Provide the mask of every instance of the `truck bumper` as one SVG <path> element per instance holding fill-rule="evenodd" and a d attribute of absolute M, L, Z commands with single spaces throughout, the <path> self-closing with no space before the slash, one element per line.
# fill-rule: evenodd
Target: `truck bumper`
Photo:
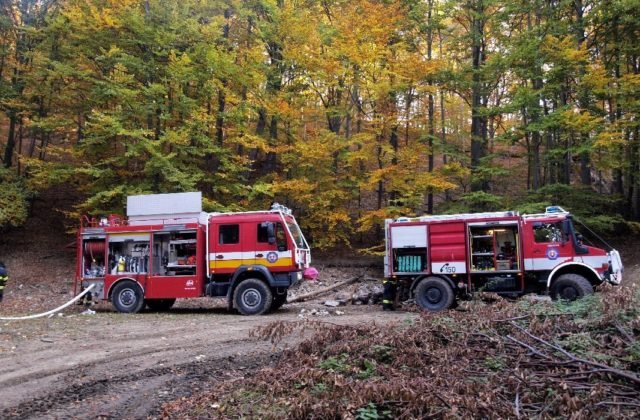
<path fill-rule="evenodd" d="M 303 276 L 303 271 L 294 271 L 296 272 L 282 273 L 278 273 L 274 275 L 275 284 L 273 285 L 276 287 L 290 287 L 302 280 Z"/>
<path fill-rule="evenodd" d="M 616 250 L 611 250 L 609 253 L 609 271 L 606 276 L 606 279 L 611 283 L 615 285 L 619 285 L 622 280 L 622 274 L 624 269 L 619 252 Z"/>

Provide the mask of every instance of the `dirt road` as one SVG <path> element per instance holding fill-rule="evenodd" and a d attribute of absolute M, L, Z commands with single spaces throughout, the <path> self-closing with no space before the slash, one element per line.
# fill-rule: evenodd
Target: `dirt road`
<path fill-rule="evenodd" d="M 300 320 L 300 311 L 311 304 L 288 304 L 275 313 L 264 316 L 248 317 L 232 314 L 220 307 L 199 308 L 175 308 L 169 313 L 142 313 L 134 315 L 117 314 L 105 307 L 94 315 L 72 315 L 38 320 L 0 322 L 0 348 L 2 360 L 0 367 L 0 418 L 62 418 L 67 417 L 96 418 L 145 418 L 158 415 L 161 403 L 200 392 L 206 381 L 248 374 L 254 369 L 278 358 L 283 347 L 292 344 L 294 338 L 279 347 L 248 336 L 251 329 L 271 322 Z M 313 319 L 342 324 L 402 322 L 416 314 L 380 312 L 379 307 L 363 306 L 338 307 L 345 314 L 337 315 L 332 308 L 329 315 L 309 317 Z"/>

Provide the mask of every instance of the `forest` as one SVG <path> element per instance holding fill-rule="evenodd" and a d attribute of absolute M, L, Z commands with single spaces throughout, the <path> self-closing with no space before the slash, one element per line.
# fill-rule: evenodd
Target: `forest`
<path fill-rule="evenodd" d="M 127 194 L 203 191 L 207 211 L 262 209 L 275 201 L 291 206 L 315 248 L 379 244 L 383 219 L 395 216 L 512 209 L 537 213 L 550 204 L 563 205 L 603 233 L 640 227 L 640 0 L 201 0 L 0 0 L 0 207 L 0 230 L 20 226 L 28 218 L 30 202 L 43 191 L 63 185 L 76 197 L 74 209 L 64 209 L 70 221 L 82 214 L 122 213 Z"/>

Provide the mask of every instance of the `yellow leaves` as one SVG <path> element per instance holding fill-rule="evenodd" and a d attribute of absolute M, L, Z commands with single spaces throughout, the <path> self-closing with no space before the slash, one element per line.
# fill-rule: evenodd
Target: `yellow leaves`
<path fill-rule="evenodd" d="M 626 74 L 621 77 L 619 81 L 620 85 L 619 89 L 622 94 L 627 97 L 632 101 L 637 101 L 640 94 L 640 74 Z"/>
<path fill-rule="evenodd" d="M 134 76 L 128 72 L 127 68 L 124 64 L 120 63 L 116 63 L 110 73 L 110 79 L 115 83 L 122 84 L 126 84 L 134 81 Z"/>
<path fill-rule="evenodd" d="M 609 85 L 611 80 L 607 73 L 602 63 L 599 61 L 589 65 L 587 68 L 587 71 L 583 79 L 585 86 L 591 88 L 595 92 L 601 94 L 606 93 L 609 89 Z"/>
<path fill-rule="evenodd" d="M 440 170 L 443 175 L 449 177 L 449 178 L 454 177 L 460 177 L 462 178 L 467 177 L 471 174 L 471 170 L 468 168 L 463 166 L 460 162 L 455 161 L 445 164 Z"/>
<path fill-rule="evenodd" d="M 626 148 L 628 143 L 623 130 L 619 129 L 619 125 L 613 125 L 598 134 L 595 139 L 591 155 L 594 163 L 600 169 L 606 169 L 621 168 L 625 166 L 626 162 L 625 158 Z"/>
<path fill-rule="evenodd" d="M 603 131 L 597 135 L 594 144 L 594 148 L 611 149 L 615 149 L 624 147 L 627 143 L 623 131 Z"/>
<path fill-rule="evenodd" d="M 564 111 L 561 115 L 561 122 L 566 127 L 577 132 L 584 133 L 588 133 L 594 130 L 602 124 L 602 119 L 599 117 L 591 115 L 588 111 L 581 111 L 576 108 L 576 109 Z"/>
<path fill-rule="evenodd" d="M 307 9 L 288 7 L 283 14 L 284 26 L 288 31 L 282 35 L 286 41 L 284 50 L 288 59 L 296 63 L 298 67 L 309 75 L 312 87 L 325 86 L 336 86 L 344 80 L 355 77 L 356 67 L 359 77 L 371 84 L 370 88 L 378 88 L 382 71 L 396 72 L 399 77 L 408 78 L 425 73 L 430 69 L 418 67 L 416 72 L 415 64 L 420 61 L 405 54 L 396 54 L 391 46 L 395 41 L 391 38 L 397 35 L 404 12 L 396 3 L 391 3 L 363 0 L 328 4 L 318 4 Z M 396 62 L 397 68 L 393 69 Z"/>
<path fill-rule="evenodd" d="M 110 7 L 99 8 L 93 4 L 89 6 L 89 14 L 92 20 L 96 22 L 97 26 L 109 28 L 116 28 L 120 26 L 118 21 L 117 14 L 117 9 L 113 9 Z"/>
<path fill-rule="evenodd" d="M 383 208 L 382 209 L 369 211 L 364 214 L 365 215 L 358 220 L 359 227 L 358 228 L 358 232 L 364 232 L 371 231 L 376 225 L 380 226 L 384 225 L 384 219 L 392 217 L 391 209 Z"/>
<path fill-rule="evenodd" d="M 376 186 L 380 182 L 385 182 L 391 179 L 394 174 L 398 172 L 398 166 L 389 166 L 384 168 L 378 169 L 371 172 L 370 173 L 366 182 L 366 183 L 362 185 L 366 188 L 371 188 Z"/>
<path fill-rule="evenodd" d="M 421 191 L 428 190 L 434 192 L 442 192 L 447 190 L 451 190 L 457 188 L 457 185 L 449 181 L 438 171 L 430 173 L 428 172 L 422 172 L 417 175 L 415 183 L 416 183 L 416 190 Z"/>
<path fill-rule="evenodd" d="M 401 148 L 397 153 L 390 150 L 390 155 L 395 155 L 397 163 L 374 169 L 369 171 L 366 178 L 361 184 L 364 189 L 371 190 L 376 189 L 381 181 L 387 191 L 394 191 L 401 195 L 423 194 L 429 191 L 438 192 L 456 188 L 456 185 L 448 180 L 464 171 L 459 164 L 452 164 L 432 172 L 427 172 L 427 150 L 419 150 L 417 146 Z"/>
<path fill-rule="evenodd" d="M 233 144 L 242 146 L 249 150 L 256 149 L 262 152 L 268 152 L 272 150 L 272 147 L 269 146 L 268 142 L 265 138 L 245 133 L 241 135 L 226 139 L 227 141 L 233 143 Z"/>
<path fill-rule="evenodd" d="M 368 47 L 381 47 L 389 44 L 390 37 L 394 35 L 394 30 L 401 16 L 400 7 L 397 3 L 386 3 L 363 0 L 346 2 L 344 9 L 338 14 L 336 14 L 337 19 L 336 26 L 344 36 L 345 44 L 352 46 L 362 46 L 361 52 L 365 52 Z"/>
<path fill-rule="evenodd" d="M 585 45 L 578 47 L 573 36 L 565 35 L 567 36 L 558 37 L 551 35 L 546 35 L 541 46 L 542 52 L 553 62 L 559 65 L 572 67 L 581 64 L 586 64 L 589 58 L 587 49 Z"/>
<path fill-rule="evenodd" d="M 300 178 L 296 179 L 279 181 L 281 182 L 274 183 L 273 189 L 274 193 L 279 193 L 296 197 L 296 199 L 303 202 L 311 199 L 312 198 L 317 185 L 315 182 L 311 182 L 306 178 Z"/>
<path fill-rule="evenodd" d="M 283 99 L 279 98 L 275 103 L 276 109 L 274 110 L 276 114 L 287 120 L 295 119 L 299 114 L 299 112 L 297 108 L 291 106 L 289 102 Z"/>
<path fill-rule="evenodd" d="M 178 129 L 169 129 L 164 133 L 163 137 L 163 141 L 167 144 L 172 145 L 176 145 L 185 146 L 189 144 L 191 140 L 188 131 L 184 129 L 176 128 Z"/>

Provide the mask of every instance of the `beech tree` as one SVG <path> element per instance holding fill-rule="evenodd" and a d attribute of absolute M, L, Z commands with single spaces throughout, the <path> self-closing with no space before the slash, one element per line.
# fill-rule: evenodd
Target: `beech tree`
<path fill-rule="evenodd" d="M 640 220 L 640 146 L 638 116 L 640 58 L 638 0 L 466 0 L 460 3 L 449 0 L 222 0 L 170 2 L 155 0 L 0 1 L 0 150 L 7 180 L 19 189 L 40 191 L 59 183 L 73 184 L 81 198 L 74 212 L 102 213 L 120 211 L 128 194 L 202 190 L 209 210 L 256 209 L 277 200 L 295 208 L 317 247 L 379 240 L 384 218 L 402 215 L 540 206 L 551 201 L 592 214 L 618 212 L 630 219 Z M 610 197 L 611 207 L 590 210 L 580 204 L 598 195 Z M 12 223 L 24 220 L 16 206 Z"/>

